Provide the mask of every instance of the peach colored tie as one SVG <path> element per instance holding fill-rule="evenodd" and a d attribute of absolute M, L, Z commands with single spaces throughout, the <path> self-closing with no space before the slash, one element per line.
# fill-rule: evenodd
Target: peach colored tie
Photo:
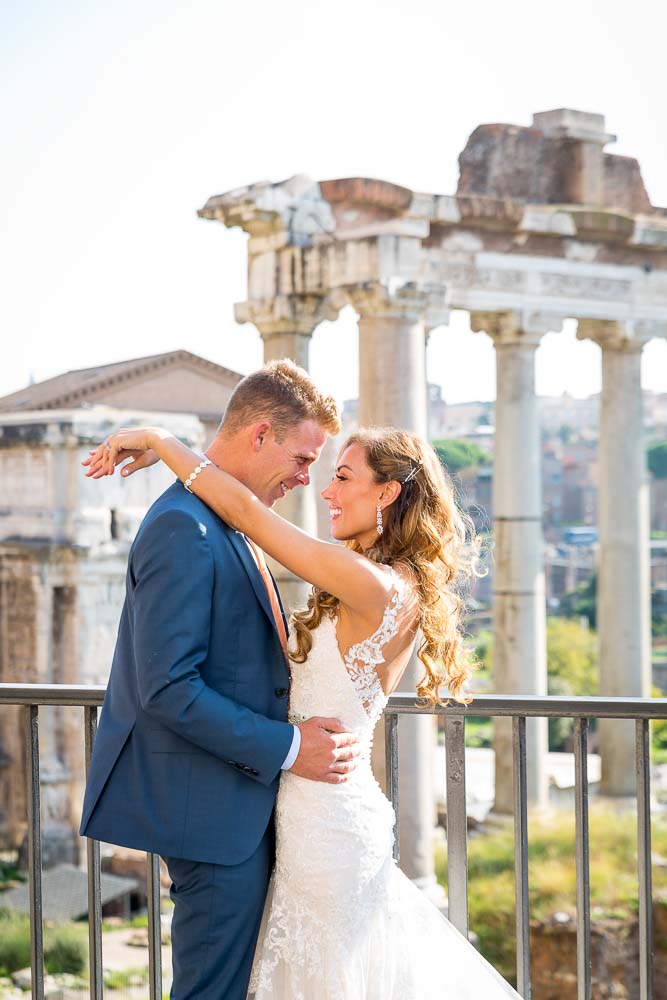
<path fill-rule="evenodd" d="M 249 538 L 244 536 L 253 554 L 267 592 L 276 626 L 283 650 L 287 654 L 287 635 L 275 587 L 268 568 L 263 551 Z"/>

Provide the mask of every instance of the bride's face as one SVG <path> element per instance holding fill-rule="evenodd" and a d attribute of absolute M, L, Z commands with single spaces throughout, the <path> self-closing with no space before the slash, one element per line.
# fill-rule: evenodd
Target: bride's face
<path fill-rule="evenodd" d="M 362 445 L 354 443 L 347 448 L 339 456 L 334 476 L 329 486 L 320 495 L 329 505 L 332 537 L 337 540 L 357 540 L 364 549 L 368 548 L 377 540 L 376 508 L 383 490 L 383 485 L 373 482 L 373 473 L 366 461 L 365 451 Z"/>

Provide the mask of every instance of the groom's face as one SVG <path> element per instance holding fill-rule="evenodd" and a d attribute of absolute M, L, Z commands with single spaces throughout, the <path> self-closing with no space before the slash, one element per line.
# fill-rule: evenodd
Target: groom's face
<path fill-rule="evenodd" d="M 252 472 L 253 484 L 248 483 L 260 500 L 268 507 L 272 507 L 274 503 L 295 487 L 308 485 L 310 468 L 319 456 L 327 436 L 325 430 L 315 421 L 307 420 L 301 422 L 290 429 L 278 440 L 269 424 L 256 436 L 256 454 Z"/>

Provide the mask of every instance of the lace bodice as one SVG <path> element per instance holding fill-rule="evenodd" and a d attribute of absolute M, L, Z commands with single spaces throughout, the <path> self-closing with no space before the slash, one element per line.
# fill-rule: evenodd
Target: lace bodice
<path fill-rule="evenodd" d="M 332 615 L 324 616 L 320 625 L 313 633 L 313 645 L 306 662 L 294 668 L 290 696 L 290 721 L 299 722 L 314 715 L 339 717 L 346 727 L 360 736 L 368 738 L 385 707 L 387 700 L 377 670 L 385 662 L 384 653 L 387 646 L 398 633 L 398 616 L 403 604 L 403 585 L 395 573 L 395 587 L 386 606 L 379 626 L 369 637 L 353 645 L 343 656 L 339 648 L 336 633 L 336 618 Z"/>

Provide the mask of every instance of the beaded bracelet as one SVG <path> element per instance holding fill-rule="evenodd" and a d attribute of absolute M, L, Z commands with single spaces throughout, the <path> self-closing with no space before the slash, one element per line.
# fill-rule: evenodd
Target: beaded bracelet
<path fill-rule="evenodd" d="M 196 478 L 206 466 L 214 464 L 205 456 L 202 460 L 184 482 L 184 486 L 187 491 L 193 494 L 193 491 L 190 487 Z"/>

